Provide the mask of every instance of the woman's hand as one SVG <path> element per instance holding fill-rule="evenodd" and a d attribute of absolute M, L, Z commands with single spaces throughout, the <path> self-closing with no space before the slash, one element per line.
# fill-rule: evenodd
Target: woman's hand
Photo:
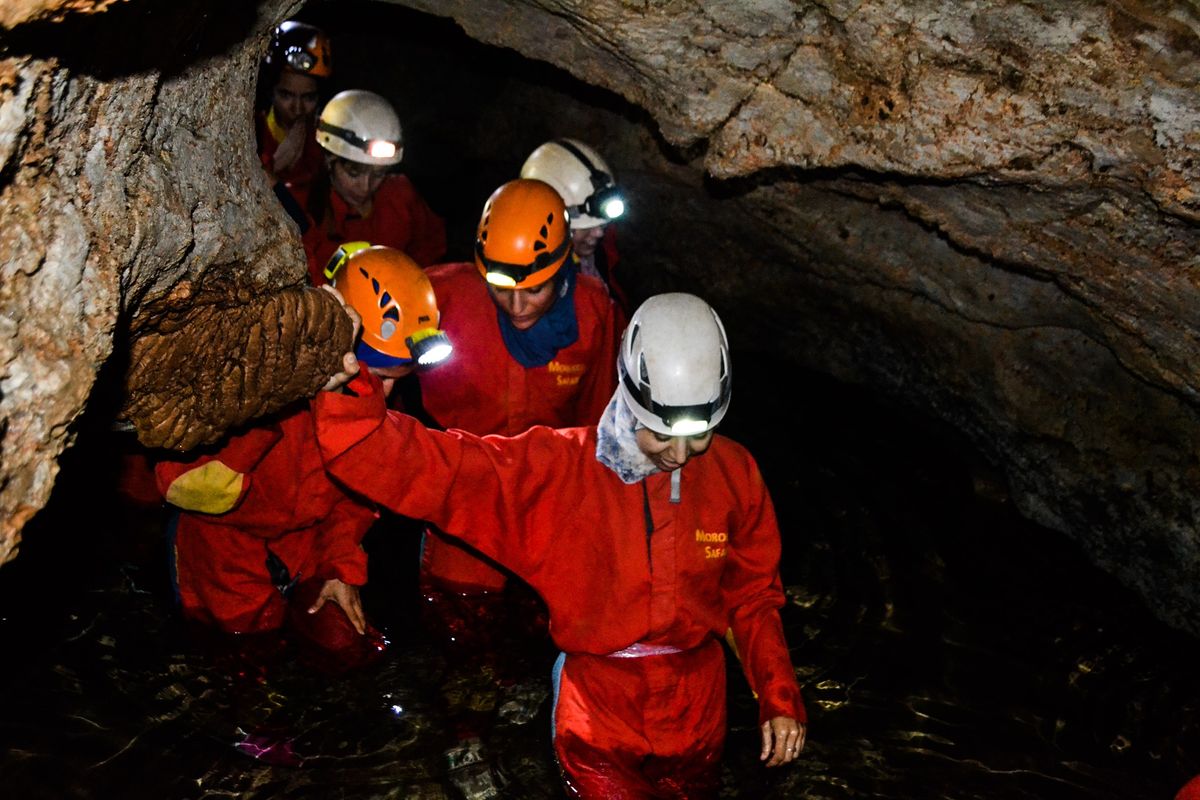
<path fill-rule="evenodd" d="M 312 606 L 308 610 L 308 614 L 315 614 L 323 607 L 326 602 L 331 601 L 342 608 L 351 623 L 360 635 L 366 633 L 366 620 L 361 601 L 358 587 L 345 583 L 338 579 L 330 579 L 325 582 L 318 597 Z"/>
<path fill-rule="evenodd" d="M 778 716 L 762 724 L 762 749 L 759 760 L 767 761 L 766 767 L 775 767 L 793 761 L 804 748 L 807 727 L 790 717 Z"/>
<path fill-rule="evenodd" d="M 298 162 L 303 151 L 308 129 L 303 121 L 297 121 L 287 132 L 283 140 L 278 145 L 273 155 L 273 167 L 276 175 L 285 172 Z"/>

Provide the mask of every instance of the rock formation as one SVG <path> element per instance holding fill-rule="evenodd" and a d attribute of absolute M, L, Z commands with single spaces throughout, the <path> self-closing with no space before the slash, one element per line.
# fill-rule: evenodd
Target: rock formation
<path fill-rule="evenodd" d="M 350 331 L 334 301 L 325 294 L 302 301 L 262 297 L 285 288 L 302 292 L 305 264 L 295 231 L 272 196 L 254 155 L 251 108 L 256 67 L 268 30 L 297 3 L 280 0 L 262 3 L 134 0 L 120 3 L 43 0 L 0 5 L 0 18 L 8 24 L 0 66 L 0 495 L 0 564 L 14 557 L 23 525 L 47 500 L 57 470 L 56 458 L 72 439 L 71 423 L 83 410 L 99 368 L 113 354 L 115 337 L 132 338 L 131 422 L 151 445 L 184 446 L 214 439 L 222 425 L 236 424 L 318 388 L 339 364 L 335 346 L 348 342 Z M 264 394 L 232 403 L 230 395 L 200 394 L 150 398 L 154 386 L 178 387 L 154 366 L 180 366 L 162 342 L 187 315 L 203 315 L 207 325 L 177 339 L 182 354 L 200 340 L 208 357 L 180 372 L 199 393 L 212 386 L 236 395 L 258 385 Z M 314 318 L 280 325 L 253 354 L 267 365 L 248 363 L 245 339 L 263 330 L 261 317 L 283 307 L 302 308 Z M 273 358 L 300 368 L 278 387 L 262 388 L 252 374 L 281 375 L 270 363 L 272 340 L 282 347 Z M 340 342 L 314 342 L 313 336 L 338 329 Z M 180 403 L 192 419 L 178 425 Z M 247 384 L 231 387 L 232 375 Z M 261 314 L 243 308 L 255 302 Z"/>

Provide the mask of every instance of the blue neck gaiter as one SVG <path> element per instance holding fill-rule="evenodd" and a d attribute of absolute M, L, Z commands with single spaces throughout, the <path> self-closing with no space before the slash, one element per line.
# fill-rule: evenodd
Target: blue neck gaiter
<path fill-rule="evenodd" d="M 497 313 L 501 335 L 508 351 L 522 366 L 529 368 L 541 367 L 549 363 L 559 350 L 572 344 L 578 339 L 579 332 L 573 296 L 576 281 L 577 266 L 569 263 L 562 268 L 558 274 L 557 298 L 546 313 L 532 326 L 524 331 L 516 329 L 506 314 L 497 306 Z"/>

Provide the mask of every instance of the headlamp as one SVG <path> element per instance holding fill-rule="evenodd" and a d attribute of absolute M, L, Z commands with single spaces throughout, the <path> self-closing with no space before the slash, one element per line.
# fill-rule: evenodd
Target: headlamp
<path fill-rule="evenodd" d="M 563 259 L 571 245 L 572 239 L 567 235 L 555 250 L 539 252 L 531 264 L 513 264 L 491 259 L 486 255 L 483 240 L 477 237 L 475 245 L 475 254 L 485 269 L 485 277 L 488 283 L 501 288 L 513 288 L 533 274 L 549 267 Z"/>
<path fill-rule="evenodd" d="M 627 370 L 623 359 L 618 359 L 619 378 L 630 395 L 646 410 L 661 420 L 664 429 L 672 436 L 691 436 L 703 433 L 709 429 L 709 422 L 728 401 L 732 385 L 727 374 L 723 376 L 717 398 L 709 402 L 697 404 L 672 406 L 659 403 L 651 397 L 651 389 L 648 383 L 635 382 Z"/>
<path fill-rule="evenodd" d="M 379 139 L 366 140 L 361 137 L 353 131 L 330 123 L 323 120 L 318 120 L 317 130 L 339 138 L 357 149 L 374 158 L 395 158 L 400 151 L 402 143 Z"/>
<path fill-rule="evenodd" d="M 414 360 L 420 365 L 425 366 L 441 362 L 449 356 L 453 349 L 448 337 L 444 332 L 434 329 L 425 329 L 413 333 L 405 342 Z"/>
<path fill-rule="evenodd" d="M 392 158 L 396 152 L 396 144 L 385 140 L 370 140 L 367 145 L 366 151 L 369 156 L 377 158 Z"/>
<path fill-rule="evenodd" d="M 708 420 L 702 420 L 682 419 L 672 423 L 670 431 L 672 436 L 691 436 L 703 433 L 708 429 Z"/>
<path fill-rule="evenodd" d="M 589 172 L 589 177 L 593 192 L 581 204 L 567 208 L 569 215 L 573 218 L 585 215 L 604 220 L 613 220 L 621 216 L 625 210 L 625 201 L 612 176 L 608 173 L 596 167 L 582 151 L 568 140 L 556 140 L 558 144 L 574 156 Z"/>
<path fill-rule="evenodd" d="M 306 73 L 312 70 L 316 64 L 316 58 L 309 52 L 305 49 L 299 46 L 291 46 L 286 49 L 284 53 L 284 59 L 287 66 L 294 70 L 301 72 Z"/>
<path fill-rule="evenodd" d="M 502 288 L 512 288 L 516 286 L 516 281 L 508 275 L 500 272 L 492 271 L 488 271 L 485 276 L 487 282 L 492 285 Z"/>

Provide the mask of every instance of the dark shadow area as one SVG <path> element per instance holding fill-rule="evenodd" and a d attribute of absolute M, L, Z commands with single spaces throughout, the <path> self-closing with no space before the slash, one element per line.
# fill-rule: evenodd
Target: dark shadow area
<path fill-rule="evenodd" d="M 797 367 L 785 357 L 735 339 L 733 406 L 721 430 L 755 453 L 774 498 L 784 536 L 782 572 L 790 603 L 781 612 L 811 717 L 809 748 L 794 768 L 767 771 L 760 766 L 755 701 L 730 655 L 730 726 L 721 796 L 743 798 L 1085 800 L 1162 800 L 1200 769 L 1200 643 L 1157 622 L 1134 595 L 1094 568 L 1073 541 L 1023 520 L 984 461 L 962 437 L 910 408 Z M 386 515 L 366 537 L 371 579 L 363 594 L 368 612 L 392 642 L 384 662 L 358 673 L 330 678 L 311 668 L 287 641 L 216 642 L 182 626 L 173 606 L 164 506 L 119 493 L 121 454 L 134 451 L 129 435 L 109 430 L 123 360 L 118 354 L 102 376 L 47 506 L 27 527 L 20 557 L 0 570 L 0 786 L 20 798 L 458 798 L 443 752 L 463 706 L 485 716 L 500 797 L 560 797 L 551 751 L 548 702 L 527 722 L 502 717 L 505 698 L 493 681 L 459 676 L 423 631 L 417 586 L 418 524 Z M 646 114 L 557 70 L 467 39 L 453 23 L 378 3 L 331 1 L 309 5 L 303 15 L 332 33 L 337 88 L 373 88 L 395 101 L 408 137 L 404 167 L 449 225 L 450 258 L 467 258 L 479 209 L 493 188 L 514 176 L 528 151 L 561 134 L 614 143 L 627 158 L 633 144 L 657 141 Z M 135 1 L 122 13 L 134 32 L 153 14 L 166 14 L 172 25 L 211 24 L 195 3 L 161 12 Z M 677 214 L 698 183 L 670 186 L 680 199 L 640 209 L 627 242 L 646 239 L 655 216 Z M 542 659 L 513 637 L 501 653 L 513 671 L 547 683 Z M 637 290 L 706 290 L 692 275 L 665 270 L 630 283 Z M 205 48 L 185 37 L 176 57 L 179 64 Z M 659 258 L 690 245 L 682 238 L 657 242 Z M 167 55 L 133 54 L 123 70 Z M 678 163 L 698 154 L 664 154 Z"/>
<path fill-rule="evenodd" d="M 5 34 L 5 50 L 11 54 L 27 54 L 37 58 L 56 59 L 72 72 L 107 81 L 113 81 L 147 71 L 157 71 L 170 78 L 203 59 L 219 56 L 245 40 L 253 30 L 257 17 L 258 3 L 244 0 L 174 0 L 166 4 L 155 0 L 125 0 L 94 14 L 69 14 L 60 21 L 38 21 L 23 25 Z"/>

